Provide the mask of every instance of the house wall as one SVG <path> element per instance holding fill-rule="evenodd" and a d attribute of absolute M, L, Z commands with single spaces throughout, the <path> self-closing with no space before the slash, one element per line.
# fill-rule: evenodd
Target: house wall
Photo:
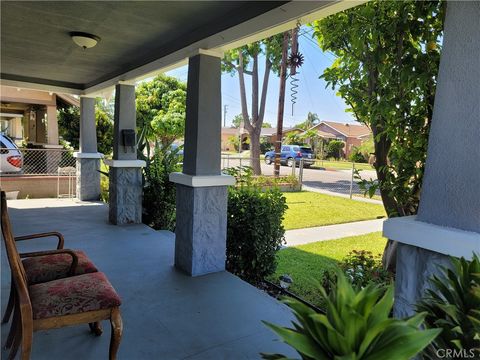
<path fill-rule="evenodd" d="M 346 145 L 344 149 L 345 153 L 345 156 L 348 158 L 352 151 L 353 147 L 358 147 L 362 144 L 362 140 L 357 138 L 349 137 L 347 138 L 346 139 Z"/>

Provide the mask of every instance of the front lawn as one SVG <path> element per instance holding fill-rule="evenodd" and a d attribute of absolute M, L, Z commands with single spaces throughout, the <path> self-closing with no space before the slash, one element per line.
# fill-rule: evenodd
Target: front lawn
<path fill-rule="evenodd" d="M 284 193 L 288 206 L 283 223 L 286 230 L 335 224 L 374 219 L 387 216 L 382 205 L 363 202 L 348 199 L 319 193 L 302 191 L 304 192 L 298 192 Z"/>
<path fill-rule="evenodd" d="M 342 161 L 320 160 L 316 160 L 315 164 L 311 166 L 314 168 L 337 169 L 340 170 L 348 170 L 352 169 L 352 163 L 348 161 Z M 355 163 L 355 168 L 359 170 L 374 170 L 374 169 L 370 164 L 366 163 Z"/>
<path fill-rule="evenodd" d="M 294 281 L 289 290 L 299 296 L 316 305 L 321 305 L 318 288 L 318 283 L 321 283 L 323 274 L 326 269 L 332 268 L 352 250 L 366 250 L 370 251 L 375 255 L 383 253 L 386 241 L 379 232 L 327 241 L 323 241 L 282 249 L 277 254 L 278 266 L 275 274 L 271 276 L 269 280 L 278 284 L 278 277 L 284 274 L 290 275 Z"/>

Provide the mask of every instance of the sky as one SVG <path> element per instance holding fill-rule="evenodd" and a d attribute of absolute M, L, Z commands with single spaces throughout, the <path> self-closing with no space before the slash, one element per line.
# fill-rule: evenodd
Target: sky
<path fill-rule="evenodd" d="M 308 112 L 316 113 L 321 120 L 349 123 L 355 122 L 350 113 L 345 112 L 346 106 L 342 99 L 335 95 L 336 91 L 325 87 L 327 83 L 318 77 L 323 73 L 324 69 L 330 66 L 334 60 L 334 56 L 329 53 L 324 53 L 318 46 L 315 39 L 311 37 L 312 28 L 302 27 L 299 32 L 299 50 L 304 56 L 304 63 L 297 74 L 298 84 L 298 93 L 292 116 L 292 107 L 290 85 L 291 78 L 287 78 L 285 99 L 284 120 L 284 127 L 290 127 L 305 120 Z M 233 118 L 241 112 L 239 82 L 238 75 L 222 74 L 222 107 L 227 104 L 226 126 L 230 126 Z M 279 78 L 271 72 L 269 83 L 264 121 L 276 126 L 277 120 L 279 89 Z M 183 81 L 187 80 L 188 67 L 186 65 L 166 73 L 168 75 L 176 77 Z M 251 77 L 247 75 L 245 79 L 247 88 L 247 98 L 250 114 L 251 85 Z M 259 78 L 263 79 L 264 63 L 264 57 L 260 61 Z"/>

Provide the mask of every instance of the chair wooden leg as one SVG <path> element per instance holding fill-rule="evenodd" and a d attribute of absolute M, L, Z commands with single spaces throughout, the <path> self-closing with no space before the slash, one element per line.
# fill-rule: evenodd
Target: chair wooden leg
<path fill-rule="evenodd" d="M 5 349 L 9 349 L 12 345 L 14 341 L 16 334 L 20 329 L 20 312 L 17 305 L 15 307 L 13 315 L 13 318 L 8 336 L 5 343 L 4 348 Z"/>
<path fill-rule="evenodd" d="M 33 337 L 33 323 L 31 319 L 31 318 L 27 319 L 25 320 L 27 321 L 22 321 L 21 332 L 21 360 L 28 360 L 30 359 Z"/>
<path fill-rule="evenodd" d="M 109 352 L 109 360 L 115 360 L 116 358 L 121 339 L 123 330 L 123 324 L 119 308 L 116 307 L 112 309 L 111 314 L 110 320 L 111 324 L 111 336 Z"/>
<path fill-rule="evenodd" d="M 7 323 L 10 319 L 11 314 L 14 307 L 15 297 L 15 292 L 13 278 L 11 280 L 10 292 L 8 301 L 4 316 L 3 316 L 1 324 Z"/>
<path fill-rule="evenodd" d="M 97 336 L 98 336 L 102 335 L 103 331 L 102 329 L 101 322 L 96 322 L 92 323 L 89 323 L 90 331 L 96 335 Z"/>
<path fill-rule="evenodd" d="M 15 357 L 20 346 L 21 341 L 22 337 L 22 330 L 20 322 L 21 322 L 20 315 L 20 311 L 17 306 L 14 313 L 12 325 L 5 347 L 6 349 L 10 348 L 9 357 L 8 355 L 8 360 L 13 360 Z"/>

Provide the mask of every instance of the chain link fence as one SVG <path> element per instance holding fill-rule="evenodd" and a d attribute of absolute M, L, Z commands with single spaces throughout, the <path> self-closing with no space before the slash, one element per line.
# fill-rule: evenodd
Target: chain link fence
<path fill-rule="evenodd" d="M 280 166 L 280 176 L 288 176 L 292 175 L 296 176 L 302 185 L 303 189 L 313 191 L 318 190 L 347 196 L 351 198 L 356 197 L 364 197 L 365 190 L 358 185 L 359 180 L 355 175 L 357 170 L 362 179 L 376 181 L 376 174 L 374 169 L 367 164 L 361 163 L 355 163 L 344 161 L 336 161 L 318 160 L 313 164 L 309 164 L 305 167 L 302 161 L 298 162 L 296 167 L 285 166 L 285 165 Z M 251 159 L 247 157 L 242 157 L 238 155 L 226 154 L 222 154 L 222 169 L 241 166 L 251 166 Z M 270 176 L 274 176 L 274 165 L 265 163 L 264 159 L 260 157 L 260 162 L 263 175 Z M 373 198 L 375 200 L 380 200 L 380 194 L 377 189 Z M 370 197 L 366 196 L 367 200 Z"/>
<path fill-rule="evenodd" d="M 76 182 L 76 160 L 73 155 L 74 150 L 56 149 L 36 149 L 14 148 L 2 148 L 0 151 L 0 182 L 2 189 L 8 192 L 14 193 L 16 198 L 70 197 L 71 198 L 75 196 Z"/>

